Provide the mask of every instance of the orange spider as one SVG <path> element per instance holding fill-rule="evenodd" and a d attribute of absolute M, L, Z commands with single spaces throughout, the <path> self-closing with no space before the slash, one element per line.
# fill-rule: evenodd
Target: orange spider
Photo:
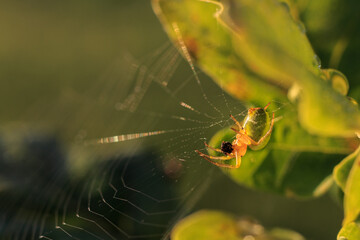
<path fill-rule="evenodd" d="M 223 141 L 220 149 L 214 148 L 208 145 L 206 142 L 204 143 L 207 148 L 217 152 L 223 153 L 226 156 L 211 156 L 203 153 L 198 150 L 195 150 L 199 155 L 211 163 L 215 165 L 220 167 L 233 168 L 239 168 L 241 164 L 241 158 L 245 155 L 248 146 L 254 150 L 258 150 L 262 148 L 266 145 L 273 128 L 274 122 L 274 118 L 275 114 L 273 113 L 269 129 L 264 135 L 264 131 L 269 125 L 269 117 L 266 111 L 270 103 L 263 108 L 250 108 L 242 126 L 241 125 L 234 116 L 230 115 L 233 120 L 237 126 L 239 130 L 232 128 L 230 129 L 237 133 L 235 138 L 232 143 Z M 225 163 L 221 163 L 213 161 L 212 159 L 223 161 L 229 160 L 236 158 L 236 164 L 232 165 Z M 252 138 L 259 139 L 256 141 Z"/>

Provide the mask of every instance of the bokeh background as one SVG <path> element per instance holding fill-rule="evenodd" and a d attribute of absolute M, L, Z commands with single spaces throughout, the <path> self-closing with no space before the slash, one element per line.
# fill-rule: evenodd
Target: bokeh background
<path fill-rule="evenodd" d="M 196 158 L 192 149 L 219 128 L 209 126 L 204 118 L 180 108 L 177 99 L 193 104 L 203 113 L 214 114 L 214 110 L 192 79 L 193 75 L 189 67 L 173 49 L 153 11 L 149 1 L 123 0 L 119 1 L 81 0 L 51 2 L 42 0 L 34 2 L 1 0 L 0 5 L 0 233 L 3 239 L 107 239 L 167 239 L 174 223 L 187 214 L 200 209 L 221 209 L 239 216 L 249 216 L 255 218 L 268 228 L 277 227 L 287 228 L 297 231 L 309 239 L 335 239 L 343 218 L 341 203 L 331 194 L 310 200 L 295 200 L 272 194 L 255 192 L 234 183 L 213 166 Z M 350 96 L 360 101 L 359 38 L 359 18 L 356 12 L 359 4 L 352 0 L 347 6 L 334 0 L 324 6 L 323 0 L 314 5 L 306 1 L 296 1 L 308 32 L 309 37 L 322 61 L 323 67 L 336 67 L 348 77 L 350 84 Z M 242 104 L 231 98 L 203 74 L 199 73 L 206 96 L 227 114 L 226 103 L 234 111 L 244 111 Z M 176 129 L 180 131 L 148 138 L 101 146 L 94 144 L 89 140 L 118 134 L 148 132 L 161 129 Z M 144 92 L 133 96 L 139 102 L 135 110 L 123 105 L 134 92 L 137 86 Z M 150 83 L 153 78 L 168 82 L 165 89 Z M 197 120 L 183 123 L 176 120 L 175 115 Z M 220 123 L 226 125 L 227 121 L 223 116 Z M 187 162 L 175 161 L 184 157 Z"/>

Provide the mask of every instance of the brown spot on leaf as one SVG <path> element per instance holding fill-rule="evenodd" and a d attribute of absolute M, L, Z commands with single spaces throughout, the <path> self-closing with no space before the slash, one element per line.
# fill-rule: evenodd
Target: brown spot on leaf
<path fill-rule="evenodd" d="M 360 143 L 359 138 L 355 137 L 353 138 L 349 138 L 345 139 L 346 145 L 347 146 L 344 146 L 349 148 L 349 153 L 353 152 L 358 148 Z"/>
<path fill-rule="evenodd" d="M 198 58 L 198 45 L 196 39 L 192 38 L 185 38 L 184 42 L 187 49 L 191 57 L 196 61 Z"/>
<path fill-rule="evenodd" d="M 248 99 L 249 95 L 249 94 L 247 90 L 247 84 L 244 80 L 240 75 L 236 75 L 236 79 L 225 85 L 226 90 L 230 93 L 235 97 L 239 99 L 244 100 Z"/>

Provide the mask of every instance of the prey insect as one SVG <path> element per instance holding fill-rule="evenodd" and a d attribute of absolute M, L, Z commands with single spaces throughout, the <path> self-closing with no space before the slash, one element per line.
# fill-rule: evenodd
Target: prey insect
<path fill-rule="evenodd" d="M 241 164 L 241 159 L 246 153 L 248 147 L 254 150 L 258 150 L 262 148 L 266 145 L 270 138 L 274 123 L 274 119 L 275 115 L 273 111 L 271 121 L 269 115 L 266 110 L 270 104 L 270 103 L 263 108 L 252 108 L 248 109 L 247 117 L 245 117 L 242 126 L 240 123 L 234 116 L 230 115 L 230 116 L 235 123 L 236 128 L 232 127 L 231 129 L 236 133 L 235 139 L 231 142 L 227 142 L 223 141 L 220 148 L 215 148 L 207 144 L 206 142 L 204 143 L 207 149 L 224 154 L 224 156 L 214 156 L 208 155 L 203 153 L 198 150 L 195 150 L 199 155 L 211 163 L 215 165 L 220 167 L 231 168 L 239 168 Z M 235 165 L 230 164 L 224 161 L 230 160 L 235 158 Z"/>

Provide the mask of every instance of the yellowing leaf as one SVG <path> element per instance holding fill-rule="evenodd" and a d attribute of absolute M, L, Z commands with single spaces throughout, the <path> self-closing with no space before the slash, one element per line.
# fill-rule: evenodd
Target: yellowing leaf
<path fill-rule="evenodd" d="M 238 218 L 233 215 L 219 211 L 209 210 L 202 210 L 191 215 L 179 221 L 173 229 L 171 235 L 171 240 L 241 240 L 245 239 L 260 240 L 304 240 L 304 238 L 299 234 L 293 231 L 285 229 L 277 228 L 267 231 L 260 224 L 253 220 L 245 218 Z"/>
<path fill-rule="evenodd" d="M 348 89 L 338 77 L 332 81 L 326 81 L 326 72 L 319 68 L 318 59 L 311 46 L 305 34 L 301 23 L 294 19 L 287 6 L 280 1 L 272 0 L 255 1 L 251 0 L 153 0 L 154 9 L 170 37 L 175 43 L 192 66 L 194 62 L 232 95 L 242 100 L 264 106 L 268 102 L 274 100 L 285 101 L 289 89 L 298 88 L 297 94 L 292 93 L 292 100 L 296 100 L 298 107 L 298 120 L 307 131 L 317 135 L 343 137 L 354 137 L 356 132 L 360 132 L 360 113 L 358 108 L 343 95 Z"/>
<path fill-rule="evenodd" d="M 360 224 L 355 222 L 351 222 L 343 226 L 339 233 L 338 232 L 337 240 L 356 240 L 360 239 Z"/>
<path fill-rule="evenodd" d="M 341 187 L 344 192 L 345 190 L 345 188 L 348 177 L 351 169 L 355 160 L 359 153 L 360 149 L 359 147 L 355 152 L 349 155 L 338 164 L 334 169 L 333 176 L 336 183 Z"/>
<path fill-rule="evenodd" d="M 360 156 L 358 153 L 358 155 L 352 166 L 346 185 L 345 189 L 344 206 L 345 215 L 344 224 L 347 224 L 358 219 L 359 218 L 360 210 Z"/>

